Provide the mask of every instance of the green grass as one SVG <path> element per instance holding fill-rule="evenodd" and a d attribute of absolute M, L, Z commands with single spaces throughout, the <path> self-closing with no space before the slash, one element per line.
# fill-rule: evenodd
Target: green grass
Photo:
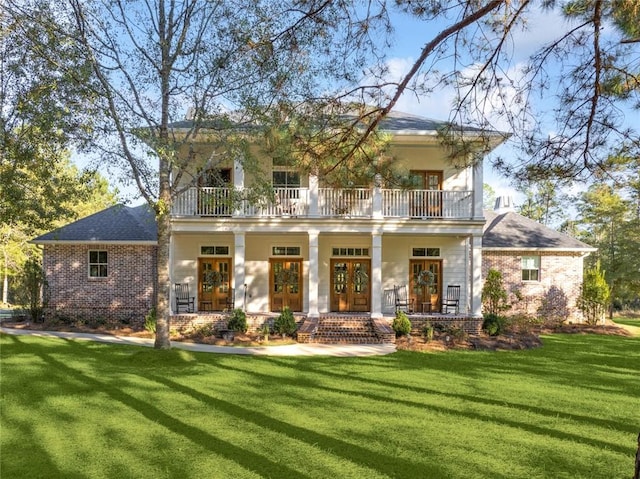
<path fill-rule="evenodd" d="M 256 357 L 168 351 L 57 339 L 2 335 L 0 339 L 1 433 L 0 478 L 26 478 L 348 478 L 631 478 L 637 437 L 640 427 L 640 338 L 586 335 L 557 335 L 544 337 L 544 347 L 530 351 L 417 353 L 401 351 L 388 356 L 355 358 L 300 357 Z"/>
<path fill-rule="evenodd" d="M 615 323 L 622 326 L 636 336 L 640 336 L 640 318 L 622 317 L 616 317 L 614 320 Z"/>

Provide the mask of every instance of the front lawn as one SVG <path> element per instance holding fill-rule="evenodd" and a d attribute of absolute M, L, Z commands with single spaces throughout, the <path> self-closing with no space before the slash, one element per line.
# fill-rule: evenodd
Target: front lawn
<path fill-rule="evenodd" d="M 640 338 L 590 335 L 544 335 L 544 346 L 533 350 L 491 352 L 449 351 L 438 353 L 398 352 L 389 356 L 358 358 L 292 357 L 256 357 L 168 351 L 57 339 L 2 335 L 0 339 L 1 445 L 0 474 L 2 478 L 292 478 L 631 478 L 640 420 Z"/>

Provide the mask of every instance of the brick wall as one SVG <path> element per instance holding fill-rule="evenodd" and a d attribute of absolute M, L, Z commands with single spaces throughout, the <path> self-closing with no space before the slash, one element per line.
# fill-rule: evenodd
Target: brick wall
<path fill-rule="evenodd" d="M 155 304 L 157 267 L 156 247 L 144 245 L 85 244 L 79 245 L 63 244 L 59 245 L 45 245 L 43 255 L 43 265 L 48 283 L 49 303 L 44 316 L 50 319 L 54 317 L 77 320 L 114 320 L 135 323 L 144 321 L 144 317 Z M 107 251 L 108 273 L 107 278 L 89 278 L 88 265 L 90 250 Z"/>
<path fill-rule="evenodd" d="M 488 251 L 484 250 L 482 260 L 482 275 L 485 279 L 490 268 L 502 272 L 505 288 L 508 294 L 508 301 L 512 306 L 507 314 L 522 313 L 543 317 L 554 313 L 565 315 L 567 320 L 573 322 L 583 322 L 583 315 L 576 305 L 583 279 L 583 260 L 581 255 L 574 253 L 556 253 L 521 251 Z M 522 281 L 521 260 L 522 256 L 540 256 L 540 264 L 539 281 Z M 523 299 L 518 299 L 516 295 L 517 290 Z"/>

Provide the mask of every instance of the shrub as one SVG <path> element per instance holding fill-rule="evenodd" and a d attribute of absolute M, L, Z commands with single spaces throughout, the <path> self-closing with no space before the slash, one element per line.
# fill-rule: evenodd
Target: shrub
<path fill-rule="evenodd" d="M 461 326 L 452 326 L 446 330 L 447 337 L 450 338 L 450 341 L 455 344 L 463 341 L 467 338 L 467 334 Z"/>
<path fill-rule="evenodd" d="M 488 272 L 482 291 L 482 301 L 484 308 L 487 313 L 496 315 L 501 311 L 508 309 L 507 300 L 507 293 L 504 287 L 502 273 L 491 268 Z"/>
<path fill-rule="evenodd" d="M 405 335 L 409 335 L 411 331 L 411 323 L 407 316 L 405 312 L 401 311 L 397 311 L 396 316 L 393 321 L 392 327 L 395 332 L 397 337 Z"/>
<path fill-rule="evenodd" d="M 22 275 L 18 278 L 17 299 L 19 303 L 29 315 L 31 320 L 35 322 L 43 322 L 43 310 L 47 305 L 48 294 L 46 277 L 38 259 L 30 258 L 25 262 Z"/>
<path fill-rule="evenodd" d="M 274 324 L 274 331 L 279 334 L 283 336 L 288 335 L 292 335 L 296 331 L 297 327 L 293 314 L 289 307 L 284 307 L 280 315 L 275 319 Z"/>
<path fill-rule="evenodd" d="M 426 342 L 430 342 L 433 338 L 434 334 L 434 327 L 428 322 L 426 322 L 422 329 L 422 334 Z"/>
<path fill-rule="evenodd" d="M 497 336 L 502 333 L 505 325 L 505 318 L 495 314 L 489 313 L 484 315 L 484 319 L 483 323 L 482 328 L 485 332 L 491 336 Z"/>
<path fill-rule="evenodd" d="M 227 328 L 233 331 L 245 333 L 248 328 L 247 324 L 246 315 L 242 309 L 238 308 L 234 309 L 230 319 L 228 321 Z"/>
<path fill-rule="evenodd" d="M 149 311 L 145 317 L 144 326 L 145 330 L 151 333 L 156 333 L 157 321 L 157 316 L 155 307 Z"/>
<path fill-rule="evenodd" d="M 582 311 L 588 324 L 594 325 L 603 320 L 610 300 L 610 290 L 605 278 L 605 272 L 600 269 L 600 264 L 599 262 L 592 268 L 585 271 L 581 293 L 578 302 L 578 306 Z"/>

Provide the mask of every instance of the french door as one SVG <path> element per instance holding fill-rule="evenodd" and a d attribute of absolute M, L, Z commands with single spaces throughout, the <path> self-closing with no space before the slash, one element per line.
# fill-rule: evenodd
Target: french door
<path fill-rule="evenodd" d="M 370 259 L 332 259 L 330 267 L 331 269 L 331 310 L 337 312 L 366 312 L 370 311 L 370 297 L 371 293 L 370 272 Z"/>
<path fill-rule="evenodd" d="M 441 260 L 410 260 L 409 293 L 418 312 L 424 312 L 439 311 L 442 291 L 441 282 Z"/>
<path fill-rule="evenodd" d="M 229 296 L 231 293 L 231 258 L 200 258 L 198 261 L 198 311 L 222 311 L 226 309 Z"/>
<path fill-rule="evenodd" d="M 413 185 L 418 191 L 414 191 L 410 198 L 410 208 L 412 217 L 437 217 L 442 216 L 442 195 L 443 171 L 413 170 L 410 173 Z"/>
<path fill-rule="evenodd" d="M 270 309 L 275 312 L 282 311 L 284 307 L 289 307 L 290 310 L 296 312 L 302 311 L 302 259 L 270 259 Z"/>

